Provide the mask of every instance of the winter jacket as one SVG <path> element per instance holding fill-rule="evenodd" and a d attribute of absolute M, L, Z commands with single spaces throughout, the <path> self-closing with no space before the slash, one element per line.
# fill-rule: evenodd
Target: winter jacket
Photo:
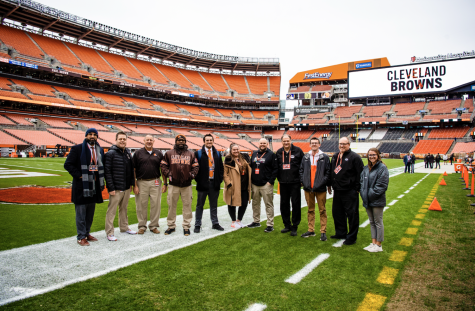
<path fill-rule="evenodd" d="M 385 164 L 380 161 L 378 161 L 373 167 L 370 171 L 368 166 L 365 166 L 361 175 L 360 182 L 361 183 L 360 194 L 365 208 L 374 207 L 382 207 L 386 206 L 386 196 L 385 194 L 388 188 L 389 178 L 389 172 Z"/>
<path fill-rule="evenodd" d="M 436 155 L 435 160 L 436 163 L 441 163 L 439 162 L 443 159 L 442 158 L 440 155 Z"/>
<path fill-rule="evenodd" d="M 195 157 L 193 152 L 189 151 L 186 145 L 183 149 L 179 149 L 176 144 L 173 149 L 165 153 L 164 157 L 161 162 L 161 168 L 163 176 L 169 179 L 169 183 L 174 186 L 181 187 L 186 187 L 191 186 L 192 179 L 194 179 L 197 174 L 199 169 L 199 165 L 198 161 Z"/>
<path fill-rule="evenodd" d="M 331 165 L 331 185 L 333 189 L 338 191 L 351 190 L 359 191 L 360 187 L 360 175 L 363 169 L 364 165 L 362 160 L 360 156 L 354 152 L 350 149 L 344 153 L 342 157 L 341 164 L 339 160 L 339 165 L 341 165 L 341 170 L 337 175 L 335 172 L 336 164 L 338 157 L 339 153 L 335 153 L 332 158 Z"/>
<path fill-rule="evenodd" d="M 304 155 L 303 151 L 298 147 L 291 144 L 290 153 L 291 158 L 289 162 L 289 153 L 285 154 L 284 148 L 283 147 L 277 150 L 276 155 L 278 162 L 278 173 L 277 178 L 280 184 L 292 183 L 300 183 L 300 177 L 299 173 L 300 167 L 301 162 Z M 286 170 L 283 169 L 283 163 L 288 164 L 290 163 L 290 169 Z M 282 157 L 284 151 L 284 160 Z"/>
<path fill-rule="evenodd" d="M 267 182 L 273 185 L 278 173 L 278 165 L 276 156 L 270 149 L 266 149 L 264 157 L 263 154 L 260 150 L 254 151 L 251 157 L 251 162 L 252 174 L 251 179 L 253 184 L 257 186 L 264 186 Z M 257 158 L 262 156 L 259 166 L 257 165 Z M 259 174 L 256 174 L 256 168 L 260 167 L 259 168 Z"/>
<path fill-rule="evenodd" d="M 416 163 L 416 159 L 415 155 L 411 155 L 411 164 L 415 164 Z"/>
<path fill-rule="evenodd" d="M 114 144 L 105 155 L 105 161 L 104 166 L 106 185 L 108 192 L 111 192 L 116 190 L 121 191 L 129 189 L 131 185 L 135 185 L 135 180 L 133 170 L 132 156 L 128 147 L 123 150 L 119 148 Z"/>
<path fill-rule="evenodd" d="M 312 151 L 304 155 L 300 168 L 299 172 L 300 177 L 300 181 L 303 186 L 303 189 L 308 192 L 326 192 L 326 187 L 330 185 L 330 180 L 331 166 L 329 157 L 324 153 L 320 149 L 316 156 L 318 158 L 317 165 L 317 169 L 315 174 L 314 185 L 312 189 L 311 184 L 311 173 L 312 155 Z"/>
<path fill-rule="evenodd" d="M 238 206 L 247 205 L 248 202 L 242 202 L 242 192 L 247 190 L 248 194 L 247 198 L 251 198 L 251 168 L 248 163 L 250 156 L 241 154 L 240 157 L 240 161 L 243 168 L 245 168 L 246 174 L 242 176 L 239 166 L 230 155 L 226 156 L 224 163 L 224 186 L 223 195 L 224 201 L 227 205 L 234 206 Z M 242 188 L 247 185 L 246 189 Z"/>
<path fill-rule="evenodd" d="M 82 174 L 81 169 L 81 164 L 80 160 L 82 149 L 82 144 L 79 144 L 72 147 L 70 151 L 64 164 L 64 167 L 69 173 L 73 178 L 72 185 L 71 197 L 71 201 L 76 205 L 81 205 L 97 203 L 103 203 L 102 191 L 96 191 L 96 194 L 92 197 L 84 197 L 83 192 Z M 95 184 L 95 188 L 102 190 L 100 185 L 99 178 L 96 178 Z M 91 162 L 91 156 L 90 152 L 86 152 L 87 163 Z M 101 147 L 101 156 L 104 160 L 104 153 Z"/>
<path fill-rule="evenodd" d="M 199 152 L 195 150 L 194 155 L 196 159 L 198 159 L 199 166 L 199 170 L 195 178 L 197 183 L 196 190 L 199 191 L 209 191 L 209 161 L 205 146 L 203 146 L 201 150 L 201 158 L 198 157 Z M 212 146 L 212 152 L 214 163 L 214 190 L 220 190 L 221 184 L 223 180 L 223 161 L 220 153 Z"/>

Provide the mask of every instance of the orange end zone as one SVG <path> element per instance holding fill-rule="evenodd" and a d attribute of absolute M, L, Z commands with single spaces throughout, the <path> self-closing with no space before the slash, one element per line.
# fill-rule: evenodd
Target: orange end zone
<path fill-rule="evenodd" d="M 18 188 L 13 188 L 0 190 L 0 197 L 2 202 L 29 204 L 68 203 L 72 202 L 71 201 L 71 188 L 52 188 L 30 187 L 20 187 Z M 109 197 L 107 190 L 105 188 L 102 194 L 104 199 L 108 199 Z"/>

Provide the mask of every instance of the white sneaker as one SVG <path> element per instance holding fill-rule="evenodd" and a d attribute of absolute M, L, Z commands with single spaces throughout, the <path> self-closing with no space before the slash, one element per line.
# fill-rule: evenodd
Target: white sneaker
<path fill-rule="evenodd" d="M 138 233 L 137 232 L 132 230 L 129 228 L 126 230 L 128 231 L 122 232 L 121 233 L 134 235 Z"/>
<path fill-rule="evenodd" d="M 375 244 L 371 243 L 370 243 L 371 244 L 366 247 L 362 249 L 369 251 Z"/>
<path fill-rule="evenodd" d="M 240 227 L 238 227 L 236 222 L 232 222 L 231 227 L 231 228 L 235 228 L 233 229 L 238 228 Z"/>
<path fill-rule="evenodd" d="M 367 250 L 370 252 L 381 252 L 383 251 L 382 246 L 379 246 L 375 244 L 374 245 L 371 249 Z"/>
<path fill-rule="evenodd" d="M 240 221 L 236 221 L 236 222 L 239 227 L 240 228 L 244 228 L 245 227 Z"/>
<path fill-rule="evenodd" d="M 113 235 L 108 235 L 107 238 L 109 241 L 117 241 L 117 238 Z"/>

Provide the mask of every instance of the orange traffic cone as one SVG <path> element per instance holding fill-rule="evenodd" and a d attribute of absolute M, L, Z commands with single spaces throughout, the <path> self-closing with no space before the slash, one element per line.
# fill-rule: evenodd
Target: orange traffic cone
<path fill-rule="evenodd" d="M 447 176 L 449 175 L 445 172 L 444 171 L 443 176 Z"/>
<path fill-rule="evenodd" d="M 443 178 L 439 184 L 440 185 L 446 186 L 447 185 L 444 179 Z"/>
<path fill-rule="evenodd" d="M 442 211 L 441 207 L 436 198 L 435 196 L 434 199 L 429 208 L 429 210 L 438 211 Z"/>
<path fill-rule="evenodd" d="M 280 196 L 280 183 L 278 183 L 277 195 L 278 193 Z"/>

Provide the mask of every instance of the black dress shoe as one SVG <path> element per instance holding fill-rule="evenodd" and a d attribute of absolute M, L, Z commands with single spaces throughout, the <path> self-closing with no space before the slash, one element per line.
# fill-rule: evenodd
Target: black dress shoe
<path fill-rule="evenodd" d="M 343 245 L 352 245 L 356 243 L 356 241 L 351 241 L 345 240 L 343 243 Z"/>
<path fill-rule="evenodd" d="M 220 231 L 224 231 L 224 228 L 222 227 L 218 224 L 214 224 L 212 227 L 212 229 L 214 229 Z"/>
<path fill-rule="evenodd" d="M 327 239 L 326 233 L 321 233 L 321 237 L 320 240 L 322 241 L 326 241 Z"/>
<path fill-rule="evenodd" d="M 285 228 L 281 230 L 281 233 L 287 233 L 291 231 L 291 229 L 287 228 Z"/>
<path fill-rule="evenodd" d="M 290 236 L 297 236 L 297 230 L 292 230 Z"/>
<path fill-rule="evenodd" d="M 194 231 L 194 233 L 200 233 L 201 229 L 201 227 L 199 226 L 195 226 Z"/>
<path fill-rule="evenodd" d="M 346 237 L 342 236 L 332 235 L 334 236 L 330 236 L 330 238 L 335 239 L 346 239 Z"/>

